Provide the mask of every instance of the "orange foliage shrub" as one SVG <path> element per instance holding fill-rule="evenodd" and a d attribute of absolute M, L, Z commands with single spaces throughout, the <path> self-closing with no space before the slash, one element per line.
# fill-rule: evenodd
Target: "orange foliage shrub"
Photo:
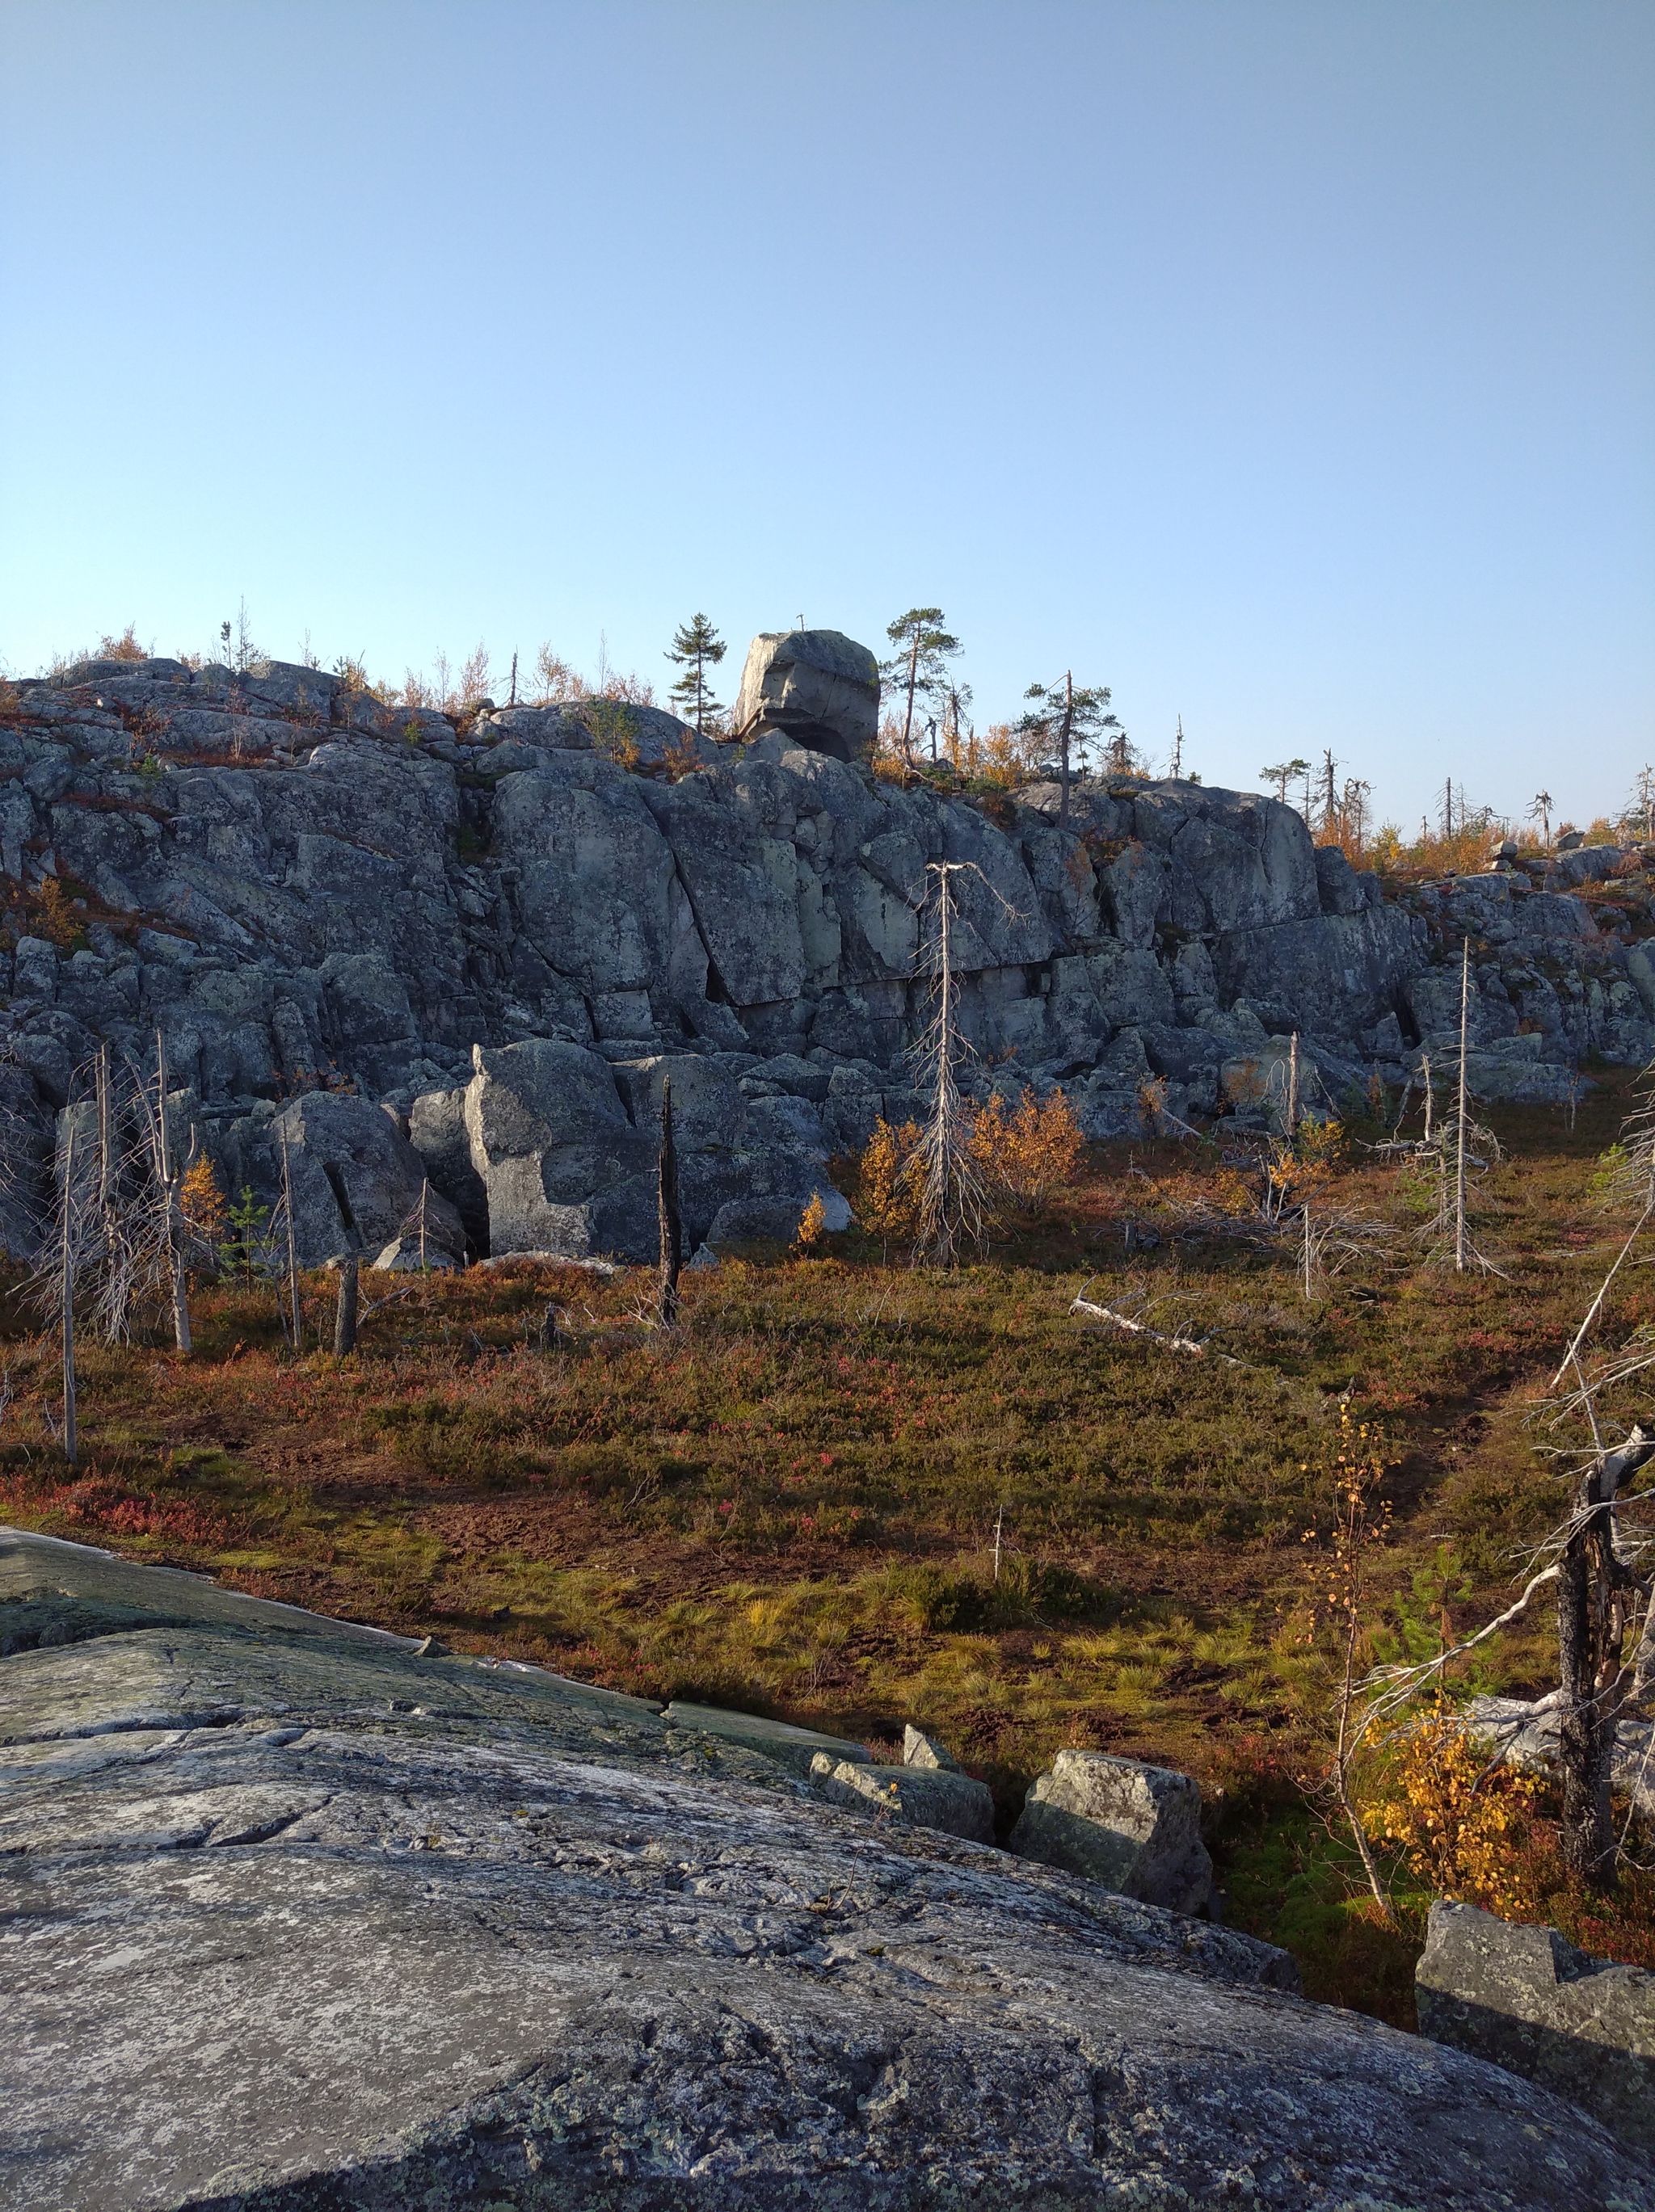
<path fill-rule="evenodd" d="M 228 1227 L 227 1200 L 218 1182 L 213 1163 L 204 1152 L 193 1160 L 182 1179 L 179 1194 L 180 1211 L 190 1231 L 209 1246 L 215 1247 L 225 1237 Z"/>
<path fill-rule="evenodd" d="M 802 1213 L 797 1227 L 792 1249 L 795 1257 L 806 1259 L 818 1256 L 825 1240 L 826 1231 L 825 1207 L 819 1192 L 813 1192 Z"/>
<path fill-rule="evenodd" d="M 975 1117 L 970 1141 L 970 1153 L 982 1170 L 991 1194 L 997 1189 L 1018 1208 L 1029 1213 L 1039 1211 L 1056 1191 L 1068 1185 L 1085 1150 L 1085 1141 L 1064 1093 L 1059 1089 L 1044 1104 L 1025 1087 L 1013 1111 L 1007 1113 L 1005 1099 L 996 1092 Z"/>
<path fill-rule="evenodd" d="M 1471 1742 L 1457 1715 L 1443 1707 L 1416 1721 L 1402 1737 L 1392 1794 L 1366 1809 L 1365 1825 L 1372 1838 L 1401 1846 L 1410 1873 L 1431 1894 L 1476 1904 L 1506 1918 L 1523 1918 L 1538 1907 L 1518 1844 L 1523 1840 L 1539 1788 L 1535 1782 L 1489 1762 Z"/>
<path fill-rule="evenodd" d="M 897 1129 L 880 1117 L 856 1165 L 852 1202 L 859 1223 L 867 1232 L 885 1243 L 911 1243 L 918 1230 L 920 1198 L 919 1151 L 922 1131 L 911 1120 Z"/>

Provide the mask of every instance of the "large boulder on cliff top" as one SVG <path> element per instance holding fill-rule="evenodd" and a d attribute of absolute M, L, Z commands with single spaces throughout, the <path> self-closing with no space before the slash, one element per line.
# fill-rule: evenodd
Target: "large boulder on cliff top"
<path fill-rule="evenodd" d="M 749 648 L 733 718 L 733 734 L 745 740 L 773 730 L 785 732 L 802 745 L 845 761 L 859 760 L 871 752 L 877 734 L 879 694 L 879 666 L 873 652 L 835 630 L 797 629 L 783 633 L 760 634 Z"/>
<path fill-rule="evenodd" d="M 6 2100 L 0 2195 L 12 2212 L 417 2212 L 512 2205 L 519 2212 L 1002 2212 L 1063 2206 L 1433 2207 L 1433 2212 L 1651 2212 L 1650 2172 L 1573 2105 L 1476 2059 L 1287 1993 L 1292 1966 L 1278 1951 L 948 1836 L 829 1807 L 762 1753 L 539 1670 L 482 1664 L 64 1545 L 0 1531 L 0 1875 L 6 1902 Z"/>

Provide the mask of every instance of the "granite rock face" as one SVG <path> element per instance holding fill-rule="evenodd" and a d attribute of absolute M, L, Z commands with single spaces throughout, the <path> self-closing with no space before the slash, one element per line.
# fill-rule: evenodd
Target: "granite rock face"
<path fill-rule="evenodd" d="M 1421 2033 L 1504 2067 L 1582 2106 L 1637 2154 L 1655 2155 L 1655 1973 L 1587 1956 L 1549 1928 L 1507 1923 L 1473 1906 L 1438 1900 L 1431 1907 L 1427 1944 L 1415 1972 Z"/>
<path fill-rule="evenodd" d="M 1114 1891 L 1184 1914 L 1212 1913 L 1214 1903 L 1212 1863 L 1200 1833 L 1201 1790 L 1192 1778 L 1172 1770 L 1098 1753 L 1065 1749 L 1032 1785 L 1010 1838 L 1010 1849 L 1024 1856 L 1069 1869 Z"/>
<path fill-rule="evenodd" d="M 1287 2212 L 1366 2205 L 1649 2212 L 1648 2169 L 1571 2105 L 1483 2062 L 1291 1996 L 1292 1965 L 1278 1951 L 952 1837 L 831 1807 L 763 1749 L 643 1704 L 528 1669 L 478 1663 L 47 1540 L 0 1533 L 0 1759 L 6 2027 L 0 2194 L 16 2211 L 437 2212 L 510 2204 L 521 2212 L 806 2212 L 1131 2204 L 1165 2210 L 1238 2200 Z"/>
<path fill-rule="evenodd" d="M 654 1138 L 654 1062 L 739 1098 L 739 1118 L 694 1164 L 703 1237 L 788 1235 L 831 1158 L 861 1146 L 875 1119 L 915 1110 L 909 1050 L 928 1020 L 934 863 L 962 860 L 953 939 L 963 1026 L 983 1055 L 976 1086 L 1064 1088 L 1089 1136 L 1135 1131 L 1152 1079 L 1182 1119 L 1242 1109 L 1297 1028 L 1313 1079 L 1306 1103 L 1335 1106 L 1375 1067 L 1397 1085 L 1457 1030 L 1459 943 L 1474 939 L 1473 1081 L 1490 1097 L 1567 1098 L 1587 1054 L 1628 1064 L 1655 1056 L 1655 966 L 1630 930 L 1651 899 L 1640 853 L 1596 847 L 1388 899 L 1273 799 L 1183 783 L 1080 781 L 1064 827 L 1054 786 L 987 803 L 885 783 L 821 744 L 855 753 L 868 725 L 872 657 L 832 632 L 760 640 L 745 699 L 754 743 L 715 746 L 660 711 L 605 699 L 486 711 L 462 729 L 426 709 L 391 708 L 313 670 L 268 662 L 240 672 L 160 661 L 91 663 L 7 694 L 0 713 L 0 865 L 21 893 L 14 942 L 0 947 L 0 1091 L 22 1171 L 0 1204 L 0 1237 L 26 1251 L 62 1111 L 100 1039 L 142 1061 L 161 1028 L 182 1104 L 231 1188 L 275 1200 L 270 1121 L 285 1099 L 324 1090 L 389 1104 L 475 1255 L 545 1236 L 636 1252 L 635 1180 Z M 472 1141 L 472 1089 L 508 1049 L 564 1046 L 570 1099 L 591 1107 L 585 1129 L 513 1155 Z"/>

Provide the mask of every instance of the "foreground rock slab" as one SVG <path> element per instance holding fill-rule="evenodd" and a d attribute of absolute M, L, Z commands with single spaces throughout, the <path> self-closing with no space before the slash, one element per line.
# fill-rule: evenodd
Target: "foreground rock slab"
<path fill-rule="evenodd" d="M 1655 2156 L 1655 1973 L 1590 1957 L 1548 1927 L 1511 1923 L 1472 1906 L 1439 1900 L 1431 1909 L 1427 1946 L 1415 1972 L 1421 2033 L 1493 2062 L 1580 2103 L 1635 2151 Z"/>
<path fill-rule="evenodd" d="M 890 1829 L 815 1801 L 782 1764 L 630 1700 L 532 1671 L 470 1662 L 66 1547 L 0 1533 L 0 1613 L 29 1619 L 0 1672 L 0 1873 L 6 2001 L 0 2199 L 18 2212 L 431 2212 L 510 2205 L 520 2212 L 859 2212 L 860 2208 L 1179 2206 L 1636 2209 L 1655 2205 L 1646 2168 L 1572 2106 L 1480 2061 L 1287 1994 L 1292 1964 L 1269 1948 L 941 1834 Z"/>

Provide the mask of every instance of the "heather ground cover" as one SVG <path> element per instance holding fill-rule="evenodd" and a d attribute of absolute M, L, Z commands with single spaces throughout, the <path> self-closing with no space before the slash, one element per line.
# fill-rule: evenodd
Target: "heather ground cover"
<path fill-rule="evenodd" d="M 1455 1275 L 1424 1257 L 1417 1175 L 1366 1147 L 1380 1132 L 1360 1127 L 1322 1186 L 1326 1202 L 1395 1233 L 1305 1297 L 1298 1249 L 1190 1228 L 1239 1206 L 1256 1177 L 1237 1146 L 1153 1141 L 1094 1149 L 1072 1187 L 975 1264 L 947 1275 L 886 1262 L 853 1233 L 813 1260 L 762 1252 L 685 1277 L 682 1325 L 669 1335 L 648 1325 L 650 1279 L 525 1263 L 402 1284 L 374 1277 L 358 1353 L 287 1352 L 267 1288 L 198 1285 L 192 1358 L 146 1344 L 82 1351 L 82 1466 L 66 1470 L 51 1435 L 55 1350 L 15 1292 L 4 1308 L 9 1401 L 0 1431 L 0 1514 L 22 1524 L 217 1573 L 242 1588 L 652 1694 L 745 1703 L 892 1746 L 910 1717 L 938 1729 L 1013 1814 L 1024 1785 L 1063 1743 L 1166 1759 L 1201 1776 L 1234 1918 L 1297 1949 L 1311 1991 L 1405 2020 L 1421 1907 L 1399 1863 L 1403 1923 L 1384 1929 L 1362 1900 L 1353 1855 L 1305 1791 L 1323 1757 L 1326 1675 L 1310 1634 L 1342 1411 L 1372 1431 L 1390 1522 L 1376 1567 L 1375 1634 L 1454 1634 L 1506 1599 L 1521 1549 L 1552 1525 L 1560 1498 L 1532 1407 L 1625 1226 L 1604 1205 L 1600 1164 L 1628 1104 L 1624 1081 L 1607 1077 L 1578 1110 L 1514 1109 L 1498 1118 L 1507 1153 L 1478 1192 L 1478 1239 L 1506 1273 Z M 1524 1691 L 1548 1684 L 1545 1611 L 1482 1662 L 1479 1684 Z M 1068 1310 L 1079 1291 L 1209 1346 L 1202 1358 L 1088 1324 Z M 1535 1898 L 1579 1933 L 1588 1908 L 1560 1893 L 1542 1802 L 1524 1834 Z M 1597 1946 L 1641 1956 L 1650 1918 L 1636 1884 L 1592 1923 Z M 1646 1278 L 1634 1271 L 1610 1324 L 1619 1336 L 1655 1314 Z M 329 1277 L 307 1284 L 312 1342 L 327 1314 Z"/>

